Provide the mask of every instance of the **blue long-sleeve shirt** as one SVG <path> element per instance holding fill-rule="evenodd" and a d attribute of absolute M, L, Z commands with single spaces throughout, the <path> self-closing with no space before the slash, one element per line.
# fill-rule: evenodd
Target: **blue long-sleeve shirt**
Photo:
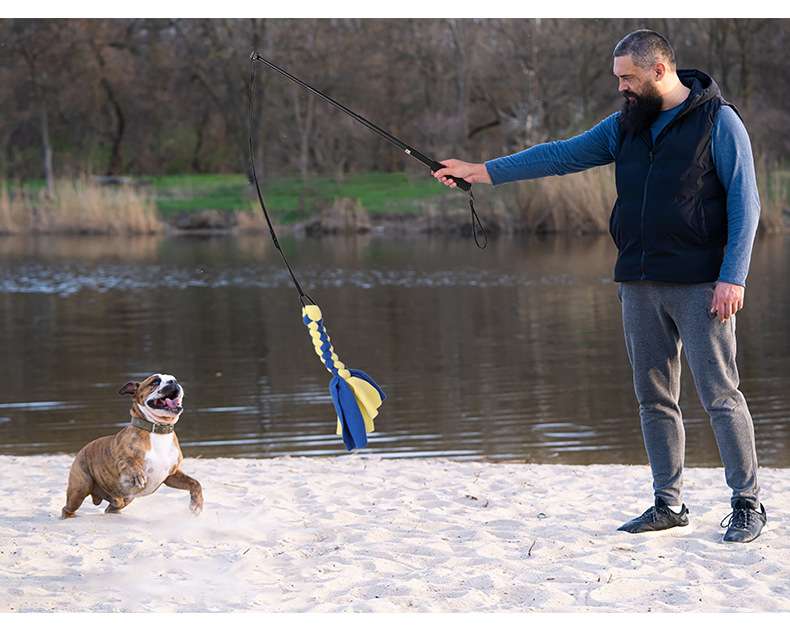
<path fill-rule="evenodd" d="M 736 113 L 725 104 L 719 111 L 712 133 L 712 154 L 717 175 L 727 194 L 728 239 L 718 281 L 745 286 L 760 212 L 760 204 L 750 141 L 745 127 Z M 539 178 L 551 175 L 563 175 L 614 162 L 619 134 L 619 123 L 615 112 L 587 131 L 568 139 L 539 144 L 517 153 L 484 162 L 494 186 L 510 181 Z M 682 103 L 675 108 L 662 111 L 651 127 L 653 140 L 682 107 Z"/>

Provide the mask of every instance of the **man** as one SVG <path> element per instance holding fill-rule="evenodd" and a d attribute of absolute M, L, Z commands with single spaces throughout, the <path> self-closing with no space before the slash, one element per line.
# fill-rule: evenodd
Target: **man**
<path fill-rule="evenodd" d="M 759 494 L 753 422 L 741 391 L 736 364 L 735 313 L 743 308 L 745 283 L 760 209 L 750 142 L 736 109 L 723 99 L 717 85 L 707 74 L 697 70 L 676 70 L 675 53 L 665 38 L 652 30 L 639 30 L 625 36 L 613 51 L 613 70 L 625 101 L 621 110 L 575 138 L 541 144 L 512 155 L 477 164 L 450 159 L 441 162 L 447 167 L 432 174 L 447 186 L 456 187 L 449 175 L 474 183 L 500 184 L 509 181 L 559 175 L 615 162 L 617 193 L 609 228 L 619 252 L 614 273 L 622 308 L 625 339 L 640 411 L 642 433 L 653 476 L 654 506 L 618 529 L 634 533 L 689 526 L 688 511 L 681 499 L 685 438 L 680 407 L 680 350 L 683 345 L 701 401 L 710 418 L 732 496 L 732 509 L 724 538 L 725 542 L 749 542 L 758 537 L 767 519 Z"/>

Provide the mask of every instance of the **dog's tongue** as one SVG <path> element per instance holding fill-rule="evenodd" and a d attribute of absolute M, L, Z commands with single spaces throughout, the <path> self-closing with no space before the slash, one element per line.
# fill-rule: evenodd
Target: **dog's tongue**
<path fill-rule="evenodd" d="M 169 399 L 165 399 L 165 403 L 168 408 L 177 408 L 178 404 L 176 400 L 175 399 L 171 399 L 167 398 Z"/>

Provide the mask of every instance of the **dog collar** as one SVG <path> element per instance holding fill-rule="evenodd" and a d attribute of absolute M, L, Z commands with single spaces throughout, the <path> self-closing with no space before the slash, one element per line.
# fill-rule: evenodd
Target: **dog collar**
<path fill-rule="evenodd" d="M 136 427 L 147 431 L 153 433 L 163 434 L 172 433 L 174 430 L 172 425 L 158 424 L 159 423 L 150 422 L 141 418 L 136 417 L 132 417 L 131 424 Z"/>

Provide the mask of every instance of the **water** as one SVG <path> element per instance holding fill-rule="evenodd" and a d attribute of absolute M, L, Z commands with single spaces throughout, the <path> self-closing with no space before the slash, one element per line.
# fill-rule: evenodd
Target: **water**
<path fill-rule="evenodd" d="M 483 252 L 469 239 L 408 236 L 391 239 L 367 238 L 283 239 L 283 246 L 306 289 L 320 305 L 337 353 L 348 366 L 368 371 L 388 393 L 368 451 L 388 457 L 440 456 L 453 458 L 562 463 L 646 463 L 622 333 L 620 311 L 611 274 L 615 251 L 608 237 L 493 240 Z M 125 381 L 156 372 L 174 373 L 186 389 L 185 412 L 176 430 L 187 457 L 344 454 L 327 389 L 329 376 L 315 354 L 300 315 L 298 299 L 271 241 L 262 235 L 237 238 L 0 238 L 0 454 L 73 453 L 92 438 L 119 430 L 128 418 L 129 398 L 116 394 Z M 788 345 L 790 238 L 768 236 L 757 241 L 744 311 L 737 316 L 742 387 L 755 419 L 759 459 L 765 466 L 790 466 L 790 353 Z M 715 442 L 686 367 L 681 401 L 687 430 L 687 465 L 720 465 Z"/>

